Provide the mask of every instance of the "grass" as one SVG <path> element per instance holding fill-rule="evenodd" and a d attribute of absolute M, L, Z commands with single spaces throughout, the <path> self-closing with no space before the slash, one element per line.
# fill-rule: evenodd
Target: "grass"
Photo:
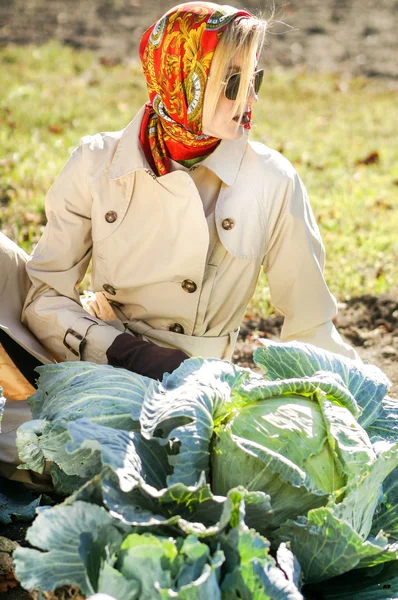
<path fill-rule="evenodd" d="M 374 294 L 397 290 L 398 272 L 398 147 L 396 143 L 396 91 L 386 82 L 292 71 L 276 70 L 267 73 L 255 112 L 251 137 L 279 150 L 295 165 L 306 185 L 327 251 L 326 279 L 332 292 L 340 300 L 367 293 Z M 99 131 L 121 129 L 130 121 L 146 99 L 146 91 L 140 65 L 134 61 L 109 66 L 101 63 L 96 55 L 88 51 L 75 51 L 54 42 L 40 47 L 8 47 L 0 50 L 0 229 L 28 251 L 38 240 L 45 224 L 44 195 L 81 136 Z M 255 295 L 248 310 L 251 315 L 263 314 L 269 310 L 269 295 L 265 277 L 261 275 Z"/>

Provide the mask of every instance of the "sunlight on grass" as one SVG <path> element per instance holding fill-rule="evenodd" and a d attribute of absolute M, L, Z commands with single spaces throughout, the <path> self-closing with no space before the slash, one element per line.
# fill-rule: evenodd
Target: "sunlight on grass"
<path fill-rule="evenodd" d="M 292 71 L 275 70 L 267 73 L 259 101 L 254 110 L 254 121 L 251 137 L 281 151 L 295 166 L 306 184 L 327 251 L 326 278 L 333 293 L 340 299 L 368 293 L 380 293 L 397 288 L 398 272 L 398 150 L 395 133 L 397 94 L 388 84 L 364 79 L 343 79 L 339 76 L 299 73 Z M 44 225 L 44 195 L 82 135 L 121 129 L 130 121 L 146 99 L 146 90 L 140 65 L 133 60 L 111 67 L 101 64 L 96 55 L 87 51 L 75 51 L 52 42 L 41 47 L 6 48 L 0 50 L 0 229 L 29 251 L 40 235 Z M 269 310 L 270 299 L 265 277 L 261 276 L 255 296 L 249 308 L 250 315 L 263 314 Z"/>

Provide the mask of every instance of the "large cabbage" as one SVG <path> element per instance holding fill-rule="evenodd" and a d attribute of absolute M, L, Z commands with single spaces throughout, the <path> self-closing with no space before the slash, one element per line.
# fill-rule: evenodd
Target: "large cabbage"
<path fill-rule="evenodd" d="M 67 582 L 77 584 L 86 592 L 115 590 L 116 600 L 125 600 L 128 584 L 124 582 L 121 539 L 131 532 L 176 539 L 176 570 L 172 569 L 170 589 L 163 589 L 149 576 L 145 583 L 152 598 L 206 598 L 208 584 L 223 600 L 248 599 L 299 600 L 307 597 L 307 587 L 302 588 L 300 565 L 305 583 L 320 582 L 356 569 L 372 577 L 379 587 L 378 600 L 391 598 L 385 590 L 397 588 L 398 520 L 396 473 L 398 469 L 398 401 L 386 397 L 390 382 L 377 368 L 324 352 L 306 344 L 271 344 L 255 352 L 255 358 L 266 376 L 217 360 L 190 359 L 160 383 L 105 366 L 76 363 L 40 367 L 39 391 L 30 400 L 35 421 L 23 425 L 18 435 L 23 467 L 41 471 L 47 459 L 53 461 L 53 480 L 60 491 L 76 491 L 62 505 L 42 512 L 28 533 L 28 539 L 38 550 L 22 548 L 16 552 L 17 573 L 26 588 L 52 589 Z M 348 583 L 336 579 L 341 600 L 361 596 L 361 585 L 354 587 L 355 573 Z M 164 560 L 154 556 L 148 574 L 164 568 Z M 186 539 L 193 540 L 192 555 L 181 550 Z M 142 600 L 141 581 L 131 595 Z M 180 586 L 179 566 L 184 574 L 184 586 Z M 327 588 L 333 598 L 333 580 Z"/>

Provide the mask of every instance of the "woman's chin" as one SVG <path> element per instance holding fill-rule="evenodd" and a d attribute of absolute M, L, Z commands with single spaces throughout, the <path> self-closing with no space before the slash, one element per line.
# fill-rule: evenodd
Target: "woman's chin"
<path fill-rule="evenodd" d="M 222 140 L 235 140 L 240 138 L 244 133 L 245 129 L 243 125 L 233 122 L 223 127 L 215 128 L 211 128 L 203 129 L 203 133 Z"/>

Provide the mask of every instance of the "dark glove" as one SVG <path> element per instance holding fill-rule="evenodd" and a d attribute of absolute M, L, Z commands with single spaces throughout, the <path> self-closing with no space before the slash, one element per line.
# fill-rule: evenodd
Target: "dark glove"
<path fill-rule="evenodd" d="M 109 364 L 118 367 L 122 367 L 135 373 L 155 379 L 161 380 L 166 372 L 170 373 L 176 369 L 183 361 L 190 357 L 181 350 L 160 347 L 155 344 L 137 338 L 127 333 L 123 333 L 117 337 L 109 348 L 106 353 Z"/>

